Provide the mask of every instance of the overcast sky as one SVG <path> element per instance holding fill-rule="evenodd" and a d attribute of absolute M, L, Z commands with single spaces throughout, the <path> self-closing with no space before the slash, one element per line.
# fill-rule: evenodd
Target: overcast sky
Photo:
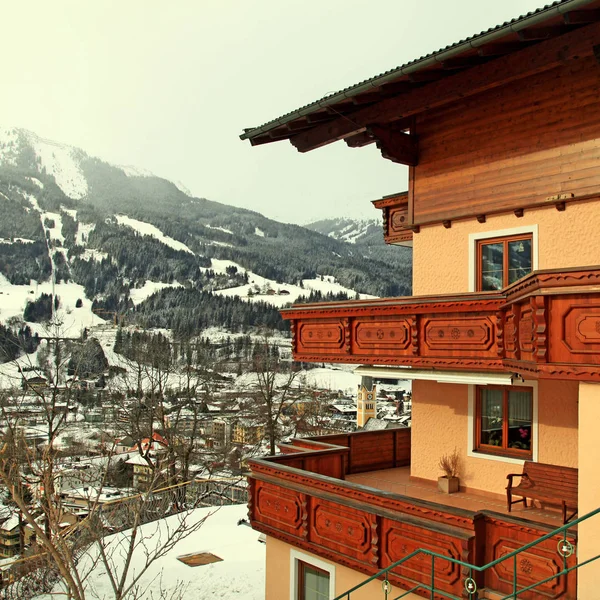
<path fill-rule="evenodd" d="M 243 128 L 259 125 L 316 99 L 544 5 L 540 0 L 99 0 L 5 2 L 2 9 L 0 124 L 27 128 L 42 136 L 79 147 L 111 163 L 139 166 L 187 186 L 196 196 L 249 208 L 281 221 L 301 223 L 342 215 L 361 218 L 380 218 L 368 201 L 407 188 L 407 169 L 382 159 L 375 146 L 350 150 L 343 141 L 303 155 L 285 141 L 254 148 L 238 139 Z"/>

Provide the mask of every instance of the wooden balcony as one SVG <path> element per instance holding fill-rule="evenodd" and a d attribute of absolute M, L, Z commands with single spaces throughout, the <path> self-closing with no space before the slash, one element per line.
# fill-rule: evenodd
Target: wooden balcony
<path fill-rule="evenodd" d="M 336 362 L 375 365 L 393 365 L 457 371 L 501 371 L 519 374 L 527 378 L 551 378 L 600 382 L 600 266 L 578 269 L 537 271 L 499 292 L 396 298 L 296 305 L 282 312 L 283 317 L 291 321 L 294 360 L 306 362 Z"/>
<path fill-rule="evenodd" d="M 408 192 L 398 194 L 394 194 L 372 202 L 374 206 L 382 211 L 384 239 L 386 244 L 398 245 L 403 246 L 412 247 L 413 233 L 413 229 L 409 226 L 408 211 Z"/>
<path fill-rule="evenodd" d="M 280 447 L 284 455 L 250 460 L 249 516 L 254 529 L 369 576 L 422 547 L 476 565 L 483 565 L 545 535 L 561 524 L 560 516 L 528 509 L 509 515 L 498 500 L 466 494 L 445 495 L 411 482 L 407 472 L 410 461 L 410 428 L 296 439 L 289 445 Z M 556 550 L 558 539 L 553 538 L 519 555 L 517 577 L 520 588 L 538 581 L 562 570 L 562 559 Z M 405 589 L 431 581 L 431 561 L 416 556 L 392 572 L 390 582 Z M 436 587 L 458 597 L 464 596 L 464 581 L 468 574 L 459 566 L 438 559 L 435 564 Z M 535 594 L 522 594 L 522 598 L 576 598 L 576 576 L 574 571 L 536 588 Z M 512 592 L 513 564 L 502 563 L 478 576 L 477 587 L 507 594 Z M 576 560 L 573 555 L 566 562 L 572 567 Z"/>

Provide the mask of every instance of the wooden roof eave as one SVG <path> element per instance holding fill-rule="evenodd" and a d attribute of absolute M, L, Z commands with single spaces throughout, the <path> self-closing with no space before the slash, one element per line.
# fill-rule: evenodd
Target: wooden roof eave
<path fill-rule="evenodd" d="M 600 0 L 566 0 L 555 6 L 548 7 L 510 23 L 460 43 L 402 67 L 332 95 L 260 127 L 245 130 L 241 138 L 250 140 L 253 145 L 289 139 L 302 153 L 341 139 L 356 138 L 347 145 L 358 148 L 376 140 L 361 136 L 367 125 L 395 120 L 386 108 L 397 101 L 404 100 L 423 89 L 439 89 L 439 84 L 465 72 L 483 68 L 499 59 L 505 59 L 513 55 L 544 44 L 573 33 L 574 28 L 579 31 L 600 19 Z M 432 107 L 426 101 L 417 109 L 413 108 L 412 115 Z M 294 128 L 302 121 L 301 131 Z M 505 82 L 516 79 L 512 77 Z"/>

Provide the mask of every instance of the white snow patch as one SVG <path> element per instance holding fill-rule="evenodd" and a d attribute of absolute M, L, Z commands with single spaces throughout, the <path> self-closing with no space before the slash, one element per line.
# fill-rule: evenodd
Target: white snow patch
<path fill-rule="evenodd" d="M 155 226 L 145 222 L 134 219 L 124 215 L 116 215 L 117 222 L 121 225 L 125 225 L 136 231 L 142 235 L 147 235 L 155 238 L 164 244 L 178 251 L 183 251 L 192 254 L 194 254 L 185 244 L 170 237 L 165 235 Z"/>
<path fill-rule="evenodd" d="M 257 227 L 255 227 L 255 229 L 254 234 L 260 237 L 265 237 L 265 235 L 264 231 L 263 231 Z"/>
<path fill-rule="evenodd" d="M 104 259 L 108 258 L 108 254 L 102 251 L 90 248 L 86 248 L 86 250 L 78 257 L 82 260 L 88 261 L 93 260 L 100 262 Z"/>
<path fill-rule="evenodd" d="M 233 244 L 217 241 L 211 240 L 207 243 L 214 245 L 225 247 L 233 247 Z"/>
<path fill-rule="evenodd" d="M 87 182 L 76 157 L 78 151 L 73 147 L 42 138 L 31 132 L 25 132 L 36 154 L 41 159 L 41 167 L 45 168 L 47 173 L 53 175 L 57 184 L 68 197 L 75 199 L 81 199 L 87 194 L 88 190 Z"/>
<path fill-rule="evenodd" d="M 25 195 L 29 201 L 34 209 L 39 212 L 42 212 L 36 197 L 30 194 Z"/>
<path fill-rule="evenodd" d="M 13 242 L 18 242 L 26 244 L 34 243 L 36 241 L 31 239 L 25 238 L 16 237 L 12 239 L 15 241 Z"/>
<path fill-rule="evenodd" d="M 150 171 L 146 169 L 137 167 L 130 165 L 116 165 L 116 167 L 123 171 L 127 177 L 155 177 L 155 175 Z"/>
<path fill-rule="evenodd" d="M 61 206 L 61 211 L 69 215 L 72 219 L 77 220 L 77 210 L 71 209 L 69 209 L 63 206 Z"/>
<path fill-rule="evenodd" d="M 182 597 L 197 600 L 213 600 L 220 598 L 247 600 L 264 600 L 265 588 L 265 545 L 258 541 L 259 533 L 245 525 L 237 525 L 238 520 L 247 518 L 247 505 L 236 505 L 217 508 L 200 508 L 188 513 L 183 513 L 140 526 L 139 539 L 144 541 L 136 546 L 132 558 L 129 580 L 145 566 L 147 553 L 157 550 L 175 529 L 185 522 L 187 527 L 206 519 L 200 528 L 179 541 L 162 556 L 152 563 L 137 583 L 136 589 L 142 590 L 138 600 L 151 600 L 159 589 L 161 597 L 178 597 L 179 586 L 183 588 Z M 113 589 L 102 563 L 93 564 L 94 554 L 82 556 L 80 567 L 82 573 L 93 567 L 86 583 L 88 591 L 93 589 L 93 597 L 102 600 L 114 597 Z M 128 546 L 130 531 L 126 530 L 107 539 L 108 549 L 119 578 L 125 559 L 124 551 Z M 197 567 L 189 567 L 176 558 L 199 552 L 211 552 L 223 561 Z M 53 591 L 59 594 L 64 592 L 59 582 Z M 55 597 L 48 594 L 37 598 L 46 600 Z"/>
<path fill-rule="evenodd" d="M 44 187 L 44 184 L 38 179 L 34 177 L 28 177 L 26 178 L 41 189 L 45 188 Z"/>
<path fill-rule="evenodd" d="M 78 222 L 78 226 L 75 240 L 77 245 L 85 245 L 89 237 L 89 234 L 93 231 L 95 227 L 95 223 L 88 223 Z"/>
<path fill-rule="evenodd" d="M 233 233 L 231 230 L 218 226 L 213 226 L 208 224 L 204 226 L 207 227 L 207 228 L 217 230 L 233 235 Z"/>
<path fill-rule="evenodd" d="M 146 280 L 144 285 L 140 288 L 135 288 L 130 290 L 130 297 L 132 301 L 136 306 L 158 291 L 165 288 L 173 288 L 182 287 L 182 284 L 175 282 L 171 283 L 155 282 L 148 280 Z"/>
<path fill-rule="evenodd" d="M 247 272 L 249 283 L 241 286 L 215 291 L 215 294 L 231 297 L 235 296 L 254 302 L 261 301 L 280 308 L 297 301 L 301 297 L 306 297 L 310 295 L 311 290 L 319 291 L 323 294 L 332 293 L 346 293 L 353 299 L 356 295 L 356 291 L 338 284 L 333 276 L 325 276 L 314 279 L 305 279 L 302 283 L 303 287 L 288 283 L 281 284 L 246 270 L 232 261 L 219 261 L 212 258 L 214 272 L 225 272 L 225 268 L 231 265 L 236 266 L 241 273 Z M 359 299 L 371 299 L 377 297 L 360 293 Z"/>
<path fill-rule="evenodd" d="M 60 213 L 48 212 L 42 212 L 41 217 L 44 230 L 46 236 L 53 240 L 60 242 L 61 246 L 64 242 L 64 237 L 62 234 L 62 217 Z M 50 228 L 46 226 L 45 221 L 47 219 L 54 221 L 54 227 Z"/>
<path fill-rule="evenodd" d="M 63 322 L 64 337 L 79 337 L 83 329 L 105 322 L 91 311 L 92 302 L 86 298 L 83 286 L 71 282 L 69 283 L 56 283 L 55 288 L 55 293 L 60 299 L 60 305 L 57 314 L 57 319 Z M 4 276 L 0 275 L 0 322 L 5 322 L 12 317 L 22 318 L 26 303 L 39 297 L 43 293 L 52 294 L 52 285 L 50 281 L 39 283 L 33 281 L 28 285 L 12 285 Z M 43 325 L 38 323 L 30 323 L 31 329 L 43 335 L 45 330 Z M 78 299 L 82 300 L 81 308 L 74 308 Z"/>

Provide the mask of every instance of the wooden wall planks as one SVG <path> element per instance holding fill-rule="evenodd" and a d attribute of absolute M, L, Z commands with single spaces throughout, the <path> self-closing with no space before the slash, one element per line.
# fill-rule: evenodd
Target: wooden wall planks
<path fill-rule="evenodd" d="M 557 69 L 534 76 L 525 82 L 517 82 L 420 115 L 417 119 L 416 130 L 419 137 L 420 161 L 414 172 L 412 205 L 414 224 L 426 223 L 517 208 L 541 201 L 554 194 L 573 193 L 576 197 L 600 192 L 600 114 L 599 110 L 600 68 L 593 57 L 570 61 Z"/>

